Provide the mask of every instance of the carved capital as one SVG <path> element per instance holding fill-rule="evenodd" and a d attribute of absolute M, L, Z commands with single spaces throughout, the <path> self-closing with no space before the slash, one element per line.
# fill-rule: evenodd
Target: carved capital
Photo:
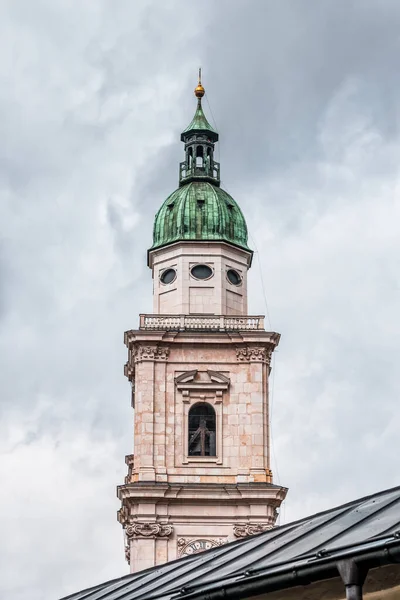
<path fill-rule="evenodd" d="M 128 539 L 140 537 L 145 538 L 167 537 L 172 534 L 173 528 L 171 525 L 162 524 L 153 522 L 135 522 L 128 525 L 126 529 L 126 534 Z"/>
<path fill-rule="evenodd" d="M 142 346 L 136 343 L 132 351 L 132 355 L 134 362 L 147 361 L 165 361 L 168 359 L 169 351 L 169 347 L 165 346 L 155 345 L 148 345 Z"/>
<path fill-rule="evenodd" d="M 241 362 L 264 362 L 269 366 L 271 361 L 272 349 L 267 347 L 247 347 L 240 347 L 236 349 L 237 360 Z"/>
<path fill-rule="evenodd" d="M 125 546 L 125 558 L 129 565 L 130 563 L 130 546 L 129 544 Z"/>
<path fill-rule="evenodd" d="M 270 524 L 264 524 L 260 523 L 254 524 L 249 523 L 247 524 L 240 524 L 234 525 L 233 530 L 234 535 L 240 538 L 245 537 L 263 532 L 271 529 L 274 527 Z"/>

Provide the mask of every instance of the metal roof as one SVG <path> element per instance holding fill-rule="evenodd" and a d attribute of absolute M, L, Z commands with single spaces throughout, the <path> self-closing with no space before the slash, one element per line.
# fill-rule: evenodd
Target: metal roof
<path fill-rule="evenodd" d="M 193 181 L 177 189 L 166 199 L 156 215 L 153 230 L 153 244 L 151 250 L 179 241 L 225 241 L 250 251 L 247 244 L 248 234 L 246 222 L 238 203 L 225 191 L 209 182 Z"/>
<path fill-rule="evenodd" d="M 202 107 L 201 98 L 198 98 L 197 106 L 195 114 L 191 122 L 182 133 L 182 141 L 184 141 L 185 134 L 197 131 L 201 131 L 210 132 L 214 135 L 214 139 L 217 140 L 218 139 L 218 135 L 216 131 L 210 124 L 207 119 L 205 115 Z"/>
<path fill-rule="evenodd" d="M 235 598 L 245 598 L 270 589 L 281 589 L 302 583 L 302 573 L 307 573 L 307 582 L 313 578 L 310 574 L 317 573 L 313 580 L 337 576 L 336 562 L 342 559 L 357 556 L 361 559 L 366 558 L 370 566 L 374 565 L 374 558 L 381 564 L 390 563 L 400 550 L 400 486 L 352 502 L 235 542 L 123 577 L 68 596 L 68 600 L 157 600 L 229 597 L 231 592 Z"/>

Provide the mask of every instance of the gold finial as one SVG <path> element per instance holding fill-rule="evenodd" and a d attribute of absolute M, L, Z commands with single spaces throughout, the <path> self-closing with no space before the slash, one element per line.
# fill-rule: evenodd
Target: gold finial
<path fill-rule="evenodd" d="M 201 68 L 199 68 L 199 73 L 198 84 L 194 91 L 195 95 L 198 99 L 200 99 L 204 96 L 205 92 L 205 90 L 201 82 Z"/>

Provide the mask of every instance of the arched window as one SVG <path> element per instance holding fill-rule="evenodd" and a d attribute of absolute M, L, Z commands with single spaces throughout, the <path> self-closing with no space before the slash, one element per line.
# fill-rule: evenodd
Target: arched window
<path fill-rule="evenodd" d="M 212 157 L 211 148 L 207 148 L 207 152 L 206 156 L 205 163 L 206 174 L 209 175 L 210 173 L 210 169 L 212 161 Z"/>
<path fill-rule="evenodd" d="M 203 147 L 200 145 L 199 144 L 196 148 L 196 166 L 202 167 L 203 165 Z"/>
<path fill-rule="evenodd" d="M 191 407 L 188 417 L 188 450 L 189 456 L 216 456 L 216 415 L 214 409 L 210 404 L 204 402 L 198 403 Z"/>

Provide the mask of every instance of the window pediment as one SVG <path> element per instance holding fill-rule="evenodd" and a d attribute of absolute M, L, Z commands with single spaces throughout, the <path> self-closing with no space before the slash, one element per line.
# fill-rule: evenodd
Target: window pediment
<path fill-rule="evenodd" d="M 179 391 L 202 390 L 219 391 L 227 390 L 230 384 L 230 378 L 224 374 L 210 370 L 203 371 L 195 370 L 182 373 L 175 378 L 175 383 Z"/>
<path fill-rule="evenodd" d="M 181 384 L 192 382 L 195 378 L 198 372 L 198 370 L 192 370 L 183 373 L 175 377 L 175 382 L 178 386 Z"/>

